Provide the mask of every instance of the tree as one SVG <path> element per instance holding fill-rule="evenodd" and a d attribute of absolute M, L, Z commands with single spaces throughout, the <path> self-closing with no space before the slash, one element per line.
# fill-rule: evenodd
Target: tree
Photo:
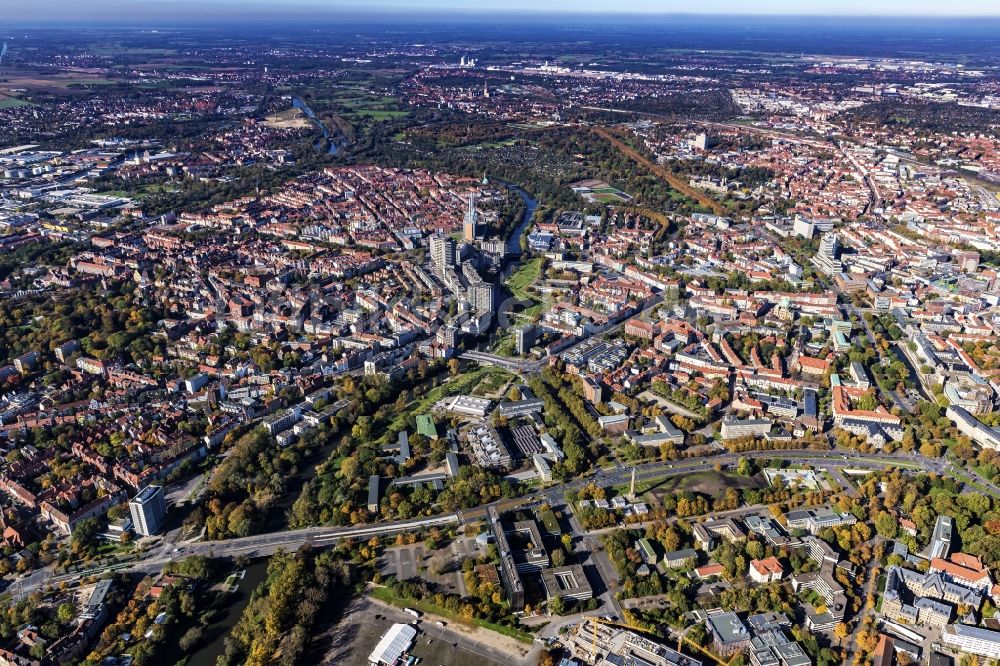
<path fill-rule="evenodd" d="M 848 625 L 843 622 L 839 622 L 834 628 L 834 634 L 838 639 L 838 644 L 843 646 L 843 642 L 850 634 L 850 629 Z"/>
<path fill-rule="evenodd" d="M 681 540 L 680 536 L 675 529 L 672 527 L 665 531 L 661 539 L 661 542 L 668 553 L 678 550 L 680 548 Z"/>
<path fill-rule="evenodd" d="M 76 616 L 76 607 L 71 603 L 66 602 L 58 606 L 56 617 L 61 624 L 66 625 L 73 621 Z"/>
<path fill-rule="evenodd" d="M 79 522 L 74 528 L 72 536 L 72 543 L 74 552 L 81 553 L 95 544 L 97 536 L 100 530 L 100 526 L 96 518 L 88 518 Z"/>
<path fill-rule="evenodd" d="M 898 522 L 896 518 L 887 512 L 883 512 L 875 517 L 874 522 L 877 533 L 881 536 L 888 539 L 892 539 L 896 538 L 898 531 Z"/>
<path fill-rule="evenodd" d="M 180 638 L 178 644 L 182 651 L 187 652 L 194 648 L 201 639 L 203 634 L 203 628 L 200 626 L 195 626 L 187 630 Z"/>
<path fill-rule="evenodd" d="M 863 630 L 858 633 L 857 640 L 857 644 L 863 653 L 871 654 L 877 646 L 878 639 L 876 634 L 867 630 Z"/>
<path fill-rule="evenodd" d="M 565 610 L 565 606 L 564 602 L 561 597 L 555 597 L 548 602 L 548 608 L 551 614 L 556 615 L 561 615 Z"/>

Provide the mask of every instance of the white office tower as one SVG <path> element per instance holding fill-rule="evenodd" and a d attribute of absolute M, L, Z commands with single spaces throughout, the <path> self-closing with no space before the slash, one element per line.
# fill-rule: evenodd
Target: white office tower
<path fill-rule="evenodd" d="M 839 250 L 839 239 L 836 233 L 829 232 L 822 236 L 819 249 L 816 255 L 813 259 L 813 263 L 826 275 L 832 275 L 839 274 L 843 269 L 841 261 L 837 257 Z"/>
<path fill-rule="evenodd" d="M 455 240 L 450 237 L 439 234 L 431 237 L 430 242 L 431 257 L 435 272 L 440 276 L 444 276 L 448 268 L 454 266 L 456 262 L 457 247 Z"/>
<path fill-rule="evenodd" d="M 129 503 L 133 524 L 136 532 L 143 536 L 150 536 L 159 533 L 163 527 L 166 515 L 166 503 L 162 486 L 147 486 L 138 493 Z"/>

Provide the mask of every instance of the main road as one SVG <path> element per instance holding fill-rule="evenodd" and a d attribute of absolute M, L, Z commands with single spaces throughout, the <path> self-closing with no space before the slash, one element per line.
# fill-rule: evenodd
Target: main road
<path fill-rule="evenodd" d="M 259 557 L 272 555 L 279 550 L 293 551 L 304 545 L 326 546 L 347 538 L 362 539 L 460 524 L 461 518 L 456 512 L 423 518 L 347 527 L 316 527 L 274 532 L 240 538 L 216 541 L 211 540 L 184 543 L 164 542 L 157 547 L 146 552 L 140 559 L 97 568 L 60 575 L 56 575 L 50 568 L 41 569 L 12 583 L 11 592 L 15 597 L 20 598 L 39 588 L 106 572 L 135 572 L 148 573 L 158 571 L 170 561 L 196 555 L 215 557 Z"/>
<path fill-rule="evenodd" d="M 421 518 L 347 527 L 316 527 L 266 533 L 237 539 L 175 543 L 167 541 L 133 561 L 56 576 L 51 569 L 41 569 L 17 580 L 11 586 L 11 592 L 18 598 L 44 587 L 110 571 L 156 572 L 170 561 L 194 555 L 217 557 L 258 557 L 271 555 L 280 550 L 293 551 L 304 545 L 325 546 L 347 538 L 361 539 L 475 522 L 484 518 L 488 504 L 474 509 Z M 733 467 L 742 459 L 786 459 L 818 467 L 877 470 L 892 467 L 913 471 L 925 471 L 955 478 L 965 486 L 970 480 L 978 490 L 1000 500 L 1000 487 L 968 469 L 957 470 L 951 462 L 914 454 L 862 454 L 852 451 L 830 450 L 790 449 L 729 453 L 599 470 L 590 475 L 544 489 L 521 498 L 500 500 L 493 503 L 504 510 L 532 502 L 561 503 L 566 493 L 592 483 L 605 487 L 628 485 L 634 467 L 637 481 L 671 477 L 713 470 L 716 466 Z"/>

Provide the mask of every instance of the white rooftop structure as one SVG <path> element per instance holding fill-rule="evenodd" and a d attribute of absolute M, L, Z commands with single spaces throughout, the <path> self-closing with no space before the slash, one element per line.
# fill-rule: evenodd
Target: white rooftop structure
<path fill-rule="evenodd" d="M 411 646 L 417 634 L 416 628 L 408 624 L 395 623 L 385 633 L 369 656 L 369 663 L 377 665 L 390 665 L 395 663 Z"/>
<path fill-rule="evenodd" d="M 480 417 L 484 417 L 492 405 L 493 401 L 487 398 L 483 398 L 465 395 L 460 395 L 455 397 L 448 403 L 446 408 L 450 411 L 463 414 Z"/>

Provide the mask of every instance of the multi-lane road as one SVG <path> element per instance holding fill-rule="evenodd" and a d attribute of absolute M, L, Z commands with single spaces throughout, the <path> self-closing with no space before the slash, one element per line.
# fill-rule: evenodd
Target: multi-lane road
<path fill-rule="evenodd" d="M 195 555 L 218 557 L 258 557 L 271 555 L 279 550 L 291 551 L 308 544 L 320 547 L 348 538 L 367 538 L 475 522 L 484 518 L 485 506 L 472 510 L 414 519 L 348 527 L 317 527 L 274 532 L 230 540 L 177 543 L 166 540 L 158 547 L 146 552 L 140 559 L 111 566 L 56 576 L 51 569 L 38 570 L 12 583 L 11 592 L 19 597 L 46 586 L 108 571 L 155 572 L 172 560 Z M 714 470 L 715 466 L 734 467 L 741 458 L 756 459 L 786 459 L 819 467 L 874 470 L 895 467 L 905 470 L 933 472 L 942 476 L 951 476 L 964 484 L 969 480 L 976 485 L 976 490 L 1000 499 L 1000 488 L 970 469 L 956 469 L 952 462 L 911 454 L 860 454 L 852 451 L 792 449 L 720 454 L 667 462 L 657 462 L 635 465 L 637 482 Z M 516 500 L 502 500 L 496 503 L 504 508 L 530 502 L 562 503 L 567 492 L 577 490 L 592 482 L 605 487 L 629 484 L 633 466 L 611 468 L 601 469 L 591 475 L 553 486 Z"/>
<path fill-rule="evenodd" d="M 50 568 L 42 569 L 20 579 L 11 585 L 11 592 L 18 598 L 47 585 L 52 585 L 110 571 L 154 572 L 159 570 L 170 561 L 194 555 L 217 557 L 259 557 L 272 555 L 279 550 L 293 551 L 307 544 L 323 547 L 348 538 L 365 539 L 375 536 L 381 536 L 459 524 L 461 520 L 458 514 L 451 513 L 423 518 L 347 527 L 318 527 L 281 531 L 222 541 L 202 541 L 179 543 L 166 540 L 157 547 L 147 552 L 138 560 L 56 576 Z"/>
<path fill-rule="evenodd" d="M 782 450 L 752 451 L 741 453 L 731 453 L 678 460 L 670 463 L 649 463 L 635 466 L 637 481 L 713 470 L 716 465 L 733 466 L 742 458 L 755 459 L 790 459 L 800 463 L 843 469 L 862 469 L 875 470 L 893 466 L 905 469 L 933 472 L 943 476 L 957 477 L 959 481 L 964 483 L 963 477 L 967 477 L 994 497 L 1000 499 L 1000 487 L 986 480 L 972 470 L 962 469 L 961 473 L 948 461 L 926 457 L 916 454 L 861 454 L 852 451 L 798 449 Z M 632 467 L 621 467 L 613 469 L 603 469 L 590 476 L 556 486 L 542 492 L 547 499 L 555 502 L 569 490 L 578 489 L 592 482 L 602 486 L 627 484 L 630 480 Z"/>

